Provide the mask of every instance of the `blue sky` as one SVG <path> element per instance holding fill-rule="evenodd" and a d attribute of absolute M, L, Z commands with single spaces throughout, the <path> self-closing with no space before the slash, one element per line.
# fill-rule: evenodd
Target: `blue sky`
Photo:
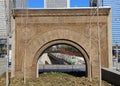
<path fill-rule="evenodd" d="M 89 0 L 70 0 L 70 7 L 88 7 L 89 5 Z M 44 0 L 28 0 L 28 7 L 31 8 L 43 8 L 44 6 Z"/>

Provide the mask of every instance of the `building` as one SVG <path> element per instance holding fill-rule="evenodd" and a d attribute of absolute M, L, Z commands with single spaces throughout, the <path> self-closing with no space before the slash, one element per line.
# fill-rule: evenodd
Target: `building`
<path fill-rule="evenodd" d="M 103 0 L 103 1 L 102 5 L 105 6 L 111 6 L 112 10 L 112 37 L 113 45 L 114 47 L 117 41 L 118 46 L 120 46 L 120 0 Z"/>
<path fill-rule="evenodd" d="M 100 4 L 101 2 L 101 6 L 110 6 L 112 9 L 112 45 L 115 46 L 116 46 L 116 42 L 119 47 L 120 45 L 120 0 L 101 0 Z M 93 6 L 97 6 L 96 1 L 97 3 L 97 0 L 93 0 L 92 4 L 90 5 Z"/>
<path fill-rule="evenodd" d="M 6 10 L 5 6 L 6 4 L 5 0 L 0 0 L 0 58 L 4 58 L 4 57 L 6 53 L 6 40 L 7 34 L 7 30 L 6 27 L 7 29 L 6 24 L 6 11 L 4 10 Z"/>
<path fill-rule="evenodd" d="M 0 0 L 0 39 L 6 39 L 7 32 L 6 27 L 6 16 L 5 9 L 6 11 L 5 6 L 5 0 Z"/>
<path fill-rule="evenodd" d="M 54 8 L 52 9 L 57 8 L 69 8 L 70 6 L 70 0 L 44 0 L 44 8 Z"/>
<path fill-rule="evenodd" d="M 27 0 L 13 0 L 14 5 L 13 3 L 14 7 L 14 8 L 19 9 L 28 7 L 27 6 L 27 2 L 26 4 Z"/>
<path fill-rule="evenodd" d="M 7 45 L 8 31 L 10 36 L 11 34 L 11 23 L 12 25 L 11 20 L 11 14 L 10 16 L 12 9 L 11 11 L 12 7 L 11 1 L 13 0 L 9 1 L 11 0 L 0 0 L 0 58 L 4 58 L 7 53 Z M 11 46 L 12 42 L 11 44 L 11 41 L 9 41 L 9 46 Z M 9 40 L 10 40 L 11 36 L 10 38 L 9 36 Z"/>

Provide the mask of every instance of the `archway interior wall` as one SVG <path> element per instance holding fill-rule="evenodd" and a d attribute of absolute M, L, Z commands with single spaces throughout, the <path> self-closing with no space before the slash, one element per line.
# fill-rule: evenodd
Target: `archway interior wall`
<path fill-rule="evenodd" d="M 50 9 L 48 10 L 28 10 L 29 14 L 28 13 L 27 28 L 27 55 L 26 57 L 28 61 L 27 60 L 27 65 L 28 71 L 29 69 L 28 75 L 32 73 L 33 64 L 37 64 L 33 62 L 36 54 L 43 45 L 53 40 L 63 39 L 68 40 L 70 40 L 76 43 L 84 48 L 84 49 L 89 56 L 90 47 L 89 42 L 90 44 L 89 37 L 89 21 L 88 21 L 90 17 L 88 14 L 90 13 L 90 10 L 86 9 L 70 10 L 71 9 L 55 10 Z M 24 56 L 25 44 L 24 46 L 26 37 L 25 36 L 26 28 L 24 25 L 24 20 L 22 23 L 21 21 L 26 19 L 26 17 L 25 16 L 21 18 L 21 14 L 22 15 L 27 12 L 23 10 L 15 10 L 15 16 L 14 14 L 15 20 L 15 63 L 15 72 L 16 76 L 22 76 L 24 71 L 23 66 L 24 59 L 25 55 Z M 101 38 L 101 48 L 102 62 L 102 66 L 106 67 L 110 66 L 108 64 L 108 43 L 107 28 L 108 24 L 107 20 L 108 20 L 109 9 L 100 10 L 100 18 Z M 95 73 L 99 73 L 98 62 L 98 56 L 97 29 L 97 19 L 95 16 L 92 22 L 92 50 L 91 48 L 92 54 L 92 70 L 93 76 L 97 76 L 99 75 Z M 73 13 L 77 13 L 75 14 L 73 16 Z"/>

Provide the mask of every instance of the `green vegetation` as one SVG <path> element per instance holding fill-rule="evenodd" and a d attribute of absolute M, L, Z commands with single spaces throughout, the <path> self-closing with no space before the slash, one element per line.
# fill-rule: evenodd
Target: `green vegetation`
<path fill-rule="evenodd" d="M 34 78 L 35 79 L 31 78 L 33 79 L 27 79 L 27 81 L 26 85 L 23 84 L 23 79 L 13 79 L 15 78 L 10 79 L 10 86 L 100 86 L 98 84 L 99 82 L 97 78 L 93 79 L 93 80 L 91 83 L 87 78 L 83 77 L 77 77 L 64 73 L 50 72 L 52 73 L 44 73 L 40 74 L 40 77 L 36 79 Z M 5 73 L 0 79 L 0 86 L 5 86 Z M 108 83 L 104 81 L 102 82 L 102 86 L 113 86 Z"/>
<path fill-rule="evenodd" d="M 60 47 L 60 50 L 64 50 L 69 51 L 75 53 L 79 53 L 79 51 L 75 48 L 71 46 L 67 45 L 64 45 Z"/>
<path fill-rule="evenodd" d="M 72 46 L 64 44 L 60 44 L 56 45 L 53 46 L 56 46 L 57 49 L 55 50 L 62 50 L 69 51 L 75 53 L 79 53 L 79 51 L 75 48 Z M 49 52 L 53 50 L 53 47 L 48 48 L 46 51 L 50 51 Z"/>

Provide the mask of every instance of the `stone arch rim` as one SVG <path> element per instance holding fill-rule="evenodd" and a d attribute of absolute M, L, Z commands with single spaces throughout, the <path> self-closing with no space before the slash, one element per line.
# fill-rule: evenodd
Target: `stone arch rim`
<path fill-rule="evenodd" d="M 79 50 L 79 52 L 81 52 L 85 61 L 86 66 L 85 64 L 86 68 L 86 75 L 88 78 L 89 74 L 89 55 L 88 54 L 82 46 L 75 42 L 71 40 L 65 39 L 55 39 L 57 40 L 52 40 L 48 42 L 41 46 L 41 47 L 36 53 L 34 57 L 34 59 L 32 63 L 35 63 L 31 65 L 33 66 L 36 67 L 38 60 L 44 51 L 45 50 L 49 47 L 56 44 L 67 44 L 72 46 Z M 35 68 L 35 69 L 36 69 L 37 68 Z"/>

